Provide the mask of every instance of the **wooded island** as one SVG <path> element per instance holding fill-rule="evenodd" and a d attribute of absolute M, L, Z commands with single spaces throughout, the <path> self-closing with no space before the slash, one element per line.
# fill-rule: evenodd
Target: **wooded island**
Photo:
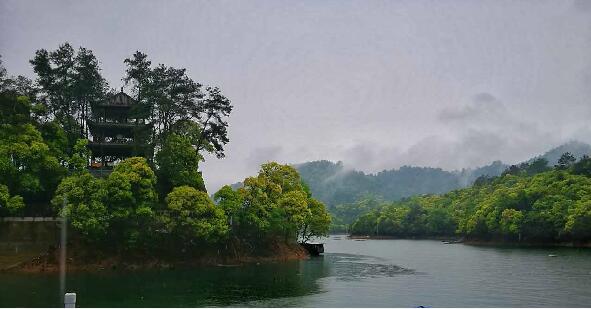
<path fill-rule="evenodd" d="M 10 77 L 4 68 L 0 68 L 0 216 L 57 216 L 66 218 L 75 233 L 76 248 L 90 256 L 102 255 L 170 257 L 230 257 L 272 254 L 280 247 L 285 248 L 280 254 L 290 254 L 289 250 L 302 251 L 297 243 L 328 234 L 330 216 L 322 203 L 314 199 L 294 168 L 273 162 L 263 164 L 258 175 L 244 179 L 244 187 L 236 190 L 227 185 L 209 197 L 199 167 L 206 153 L 224 158 L 224 146 L 228 143 L 227 120 L 233 107 L 218 87 L 205 87 L 191 79 L 186 70 L 162 65 L 153 65 L 146 55 L 140 52 L 125 60 L 126 72 L 123 81 L 132 93 L 111 90 L 100 72 L 99 61 L 90 50 L 83 48 L 76 50 L 67 42 L 54 51 L 38 50 L 31 62 L 37 77 L 34 82 L 22 76 Z"/>

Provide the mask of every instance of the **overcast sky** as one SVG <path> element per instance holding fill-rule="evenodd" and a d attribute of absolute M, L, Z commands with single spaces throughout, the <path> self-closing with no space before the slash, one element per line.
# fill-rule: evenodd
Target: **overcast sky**
<path fill-rule="evenodd" d="M 101 62 L 103 73 L 113 88 L 119 88 L 124 71 L 123 60 L 137 50 L 147 53 L 153 62 L 187 68 L 190 76 L 203 84 L 220 86 L 235 107 L 230 120 L 230 140 L 224 160 L 209 158 L 202 166 L 209 191 L 256 173 L 260 163 L 270 160 L 292 163 L 323 159 L 344 161 L 345 165 L 370 172 L 407 165 L 434 166 L 450 169 L 482 165 L 498 159 L 511 163 L 526 159 L 561 143 L 574 139 L 591 143 L 591 1 L 174 1 L 0 1 L 0 53 L 9 72 L 34 77 L 28 61 L 39 48 L 54 49 L 65 41 L 92 49 Z"/>

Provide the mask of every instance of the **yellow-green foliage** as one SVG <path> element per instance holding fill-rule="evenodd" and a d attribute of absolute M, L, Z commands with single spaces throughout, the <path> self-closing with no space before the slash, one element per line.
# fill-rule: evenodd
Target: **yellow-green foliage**
<path fill-rule="evenodd" d="M 15 196 L 10 196 L 9 192 L 8 187 L 4 185 L 0 185 L 0 215 L 7 216 L 7 215 L 14 216 L 22 214 L 25 206 L 22 197 L 17 195 Z"/>
<path fill-rule="evenodd" d="M 215 245 L 226 241 L 229 236 L 256 242 L 271 238 L 282 239 L 286 241 L 307 240 L 313 237 L 326 235 L 330 224 L 330 217 L 323 204 L 311 197 L 294 169 L 290 166 L 271 163 L 263 165 L 258 176 L 247 178 L 245 187 L 236 191 L 227 185 L 214 195 L 217 206 L 206 193 L 191 186 L 178 186 L 168 193 L 163 204 L 159 204 L 156 188 L 157 181 L 154 173 L 144 158 L 134 157 L 121 161 L 106 179 L 95 178 L 85 170 L 63 179 L 56 191 L 52 204 L 56 212 L 67 217 L 73 228 L 80 233 L 82 239 L 92 244 L 102 244 L 114 249 L 136 249 L 176 247 L 184 249 L 199 248 L 203 245 Z M 0 202 L 9 193 L 0 186 Z"/>
<path fill-rule="evenodd" d="M 189 138 L 178 135 L 173 133 L 168 136 L 159 152 L 155 155 L 155 160 L 158 167 L 157 172 L 159 188 L 162 194 L 166 194 L 172 190 L 172 188 L 186 185 L 191 186 L 201 191 L 205 191 L 205 186 L 201 174 L 198 169 L 199 163 L 203 158 L 194 149 Z"/>
<path fill-rule="evenodd" d="M 167 212 L 164 218 L 167 228 L 171 234 L 185 241 L 192 242 L 214 242 L 225 238 L 229 232 L 229 228 L 226 216 L 222 208 L 216 206 L 206 193 L 189 186 L 181 186 L 173 189 L 166 198 Z"/>
<path fill-rule="evenodd" d="M 43 139 L 39 131 L 31 124 L 21 124 L 17 125 L 5 124 L 0 124 L 0 183 L 6 185 L 12 193 L 20 195 L 28 202 L 33 202 L 43 200 L 52 194 L 56 187 L 65 170 L 59 163 L 56 157 L 52 156 L 48 145 L 44 143 Z"/>
<path fill-rule="evenodd" d="M 400 202 L 384 203 L 376 209 L 358 218 L 352 227 L 353 233 L 360 234 L 373 234 L 403 236 L 426 236 L 458 234 L 481 238 L 491 238 L 546 240 L 590 239 L 591 235 L 591 177 L 574 174 L 572 169 L 556 169 L 531 176 L 524 174 L 515 175 L 507 174 L 487 182 L 464 189 L 456 190 L 446 194 L 416 197 Z"/>
<path fill-rule="evenodd" d="M 72 225 L 83 237 L 87 241 L 92 242 L 111 241 L 111 245 L 119 246 L 123 248 L 135 248 L 145 246 L 151 237 L 157 221 L 155 210 L 158 201 L 155 187 L 156 181 L 154 173 L 144 158 L 133 157 L 122 161 L 106 179 L 97 179 L 86 171 L 78 173 L 63 179 L 58 188 L 52 201 L 53 206 L 59 214 L 67 216 Z M 66 200 L 65 208 L 63 205 Z"/>
<path fill-rule="evenodd" d="M 250 235 L 257 238 L 283 236 L 286 240 L 293 241 L 298 239 L 306 241 L 313 237 L 326 235 L 330 224 L 330 217 L 324 205 L 311 197 L 307 188 L 303 183 L 297 171 L 291 166 L 271 162 L 262 165 L 259 174 L 255 177 L 250 177 L 244 180 L 244 186 L 236 191 L 227 186 L 223 187 L 214 196 L 218 204 L 232 214 L 233 224 L 232 234 L 237 235 Z"/>
<path fill-rule="evenodd" d="M 95 178 L 90 173 L 86 172 L 64 178 L 56 191 L 55 196 L 52 200 L 52 205 L 61 216 L 66 216 L 72 227 L 80 233 L 84 239 L 91 241 L 98 241 L 103 239 L 107 234 L 111 218 L 109 210 L 107 208 L 107 192 L 103 180 Z"/>

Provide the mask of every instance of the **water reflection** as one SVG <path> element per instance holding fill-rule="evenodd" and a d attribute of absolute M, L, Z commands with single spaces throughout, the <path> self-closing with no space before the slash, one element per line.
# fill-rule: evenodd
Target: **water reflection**
<path fill-rule="evenodd" d="M 307 260 L 234 267 L 207 267 L 186 269 L 114 272 L 108 271 L 96 273 L 72 273 L 67 276 L 67 289 L 78 293 L 78 307 L 179 307 L 230 306 L 238 304 L 252 305 L 270 299 L 283 299 L 280 306 L 302 306 L 301 296 L 326 292 L 319 279 L 332 276 L 341 281 L 353 281 L 368 278 L 387 277 L 414 272 L 385 262 L 375 257 L 349 254 L 328 254 Z M 8 288 L 9 295 L 0 299 L 0 306 L 60 306 L 60 300 L 52 296 L 48 291 L 55 291 L 59 282 L 56 275 L 40 275 L 0 274 L 0 280 L 4 288 Z"/>
<path fill-rule="evenodd" d="M 323 262 L 313 262 L 309 263 L 296 261 L 292 262 L 243 266 L 241 267 L 207 267 L 201 268 L 164 271 L 149 271 L 112 274 L 99 276 L 89 274 L 72 277 L 68 282 L 68 286 L 77 286 L 81 306 L 164 307 L 228 306 L 233 304 L 264 299 L 300 296 L 318 292 L 320 288 L 316 280 L 328 273 Z"/>
<path fill-rule="evenodd" d="M 210 267 L 187 269 L 140 271 L 127 272 L 69 273 L 67 280 L 67 289 L 78 292 L 78 305 L 85 307 L 192 307 L 213 306 L 312 307 L 416 307 L 420 305 L 438 307 L 556 307 L 560 306 L 573 307 L 588 305 L 591 301 L 588 288 L 591 281 L 591 250 L 560 248 L 514 248 L 480 247 L 461 245 L 445 245 L 438 241 L 398 240 L 355 241 L 344 239 L 328 239 L 326 243 L 327 253 L 322 257 L 307 260 L 235 267 Z M 20 274 L 0 273 L 0 306 L 34 307 L 61 306 L 55 292 L 59 286 L 59 276 L 55 274 Z"/>
<path fill-rule="evenodd" d="M 319 292 L 317 279 L 327 275 L 328 270 L 322 260 L 308 262 L 298 261 L 292 262 L 244 266 L 240 267 L 207 267 L 190 269 L 87 273 L 77 273 L 69 274 L 67 280 L 67 289 L 78 293 L 78 305 L 84 307 L 143 307 L 180 307 L 225 306 L 237 303 L 272 298 L 300 296 Z M 47 292 L 57 290 L 59 282 L 57 275 L 40 275 L 0 274 L 0 281 L 6 294 L 0 297 L 0 306 L 29 306 L 36 307 L 59 306 L 61 301 Z"/>

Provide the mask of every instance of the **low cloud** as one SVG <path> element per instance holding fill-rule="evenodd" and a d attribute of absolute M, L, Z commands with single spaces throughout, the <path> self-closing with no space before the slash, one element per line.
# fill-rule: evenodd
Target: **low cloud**
<path fill-rule="evenodd" d="M 559 136 L 549 128 L 541 125 L 533 119 L 522 114 L 517 109 L 509 109 L 506 104 L 491 93 L 483 92 L 475 95 L 469 104 L 454 108 L 445 109 L 440 112 L 438 118 L 449 130 L 451 136 L 456 136 L 455 140 L 447 145 L 451 150 L 447 153 L 450 157 L 443 160 L 450 167 L 459 168 L 485 164 L 492 160 L 499 159 L 511 163 L 526 159 L 560 142 Z"/>
<path fill-rule="evenodd" d="M 559 144 L 564 141 L 560 135 L 519 114 L 515 111 L 508 109 L 504 103 L 491 93 L 484 92 L 474 95 L 468 104 L 452 108 L 444 108 L 437 114 L 437 118 L 443 128 L 440 134 L 433 134 L 421 139 L 409 147 L 402 149 L 390 146 L 378 145 L 369 142 L 359 143 L 347 149 L 343 153 L 342 159 L 346 165 L 369 172 L 376 172 L 386 169 L 397 168 L 404 165 L 439 167 L 450 170 L 481 166 L 488 164 L 495 160 L 501 160 L 507 163 L 514 163 L 522 161 L 541 153 Z M 578 135 L 584 135 L 585 130 L 579 130 Z"/>
<path fill-rule="evenodd" d="M 440 120 L 444 121 L 448 121 L 476 120 L 481 118 L 496 117 L 501 116 L 506 114 L 506 107 L 495 97 L 488 93 L 480 93 L 475 95 L 472 104 L 467 105 L 460 107 L 456 107 L 444 109 L 438 115 Z"/>
<path fill-rule="evenodd" d="M 276 145 L 272 145 L 274 146 L 262 147 L 256 148 L 250 152 L 245 161 L 250 166 L 258 166 L 265 162 L 272 161 L 280 160 L 282 156 L 283 151 L 283 147 Z"/>
<path fill-rule="evenodd" d="M 575 0 L 573 3 L 573 7 L 576 11 L 581 12 L 591 13 L 591 1 L 585 0 Z"/>

